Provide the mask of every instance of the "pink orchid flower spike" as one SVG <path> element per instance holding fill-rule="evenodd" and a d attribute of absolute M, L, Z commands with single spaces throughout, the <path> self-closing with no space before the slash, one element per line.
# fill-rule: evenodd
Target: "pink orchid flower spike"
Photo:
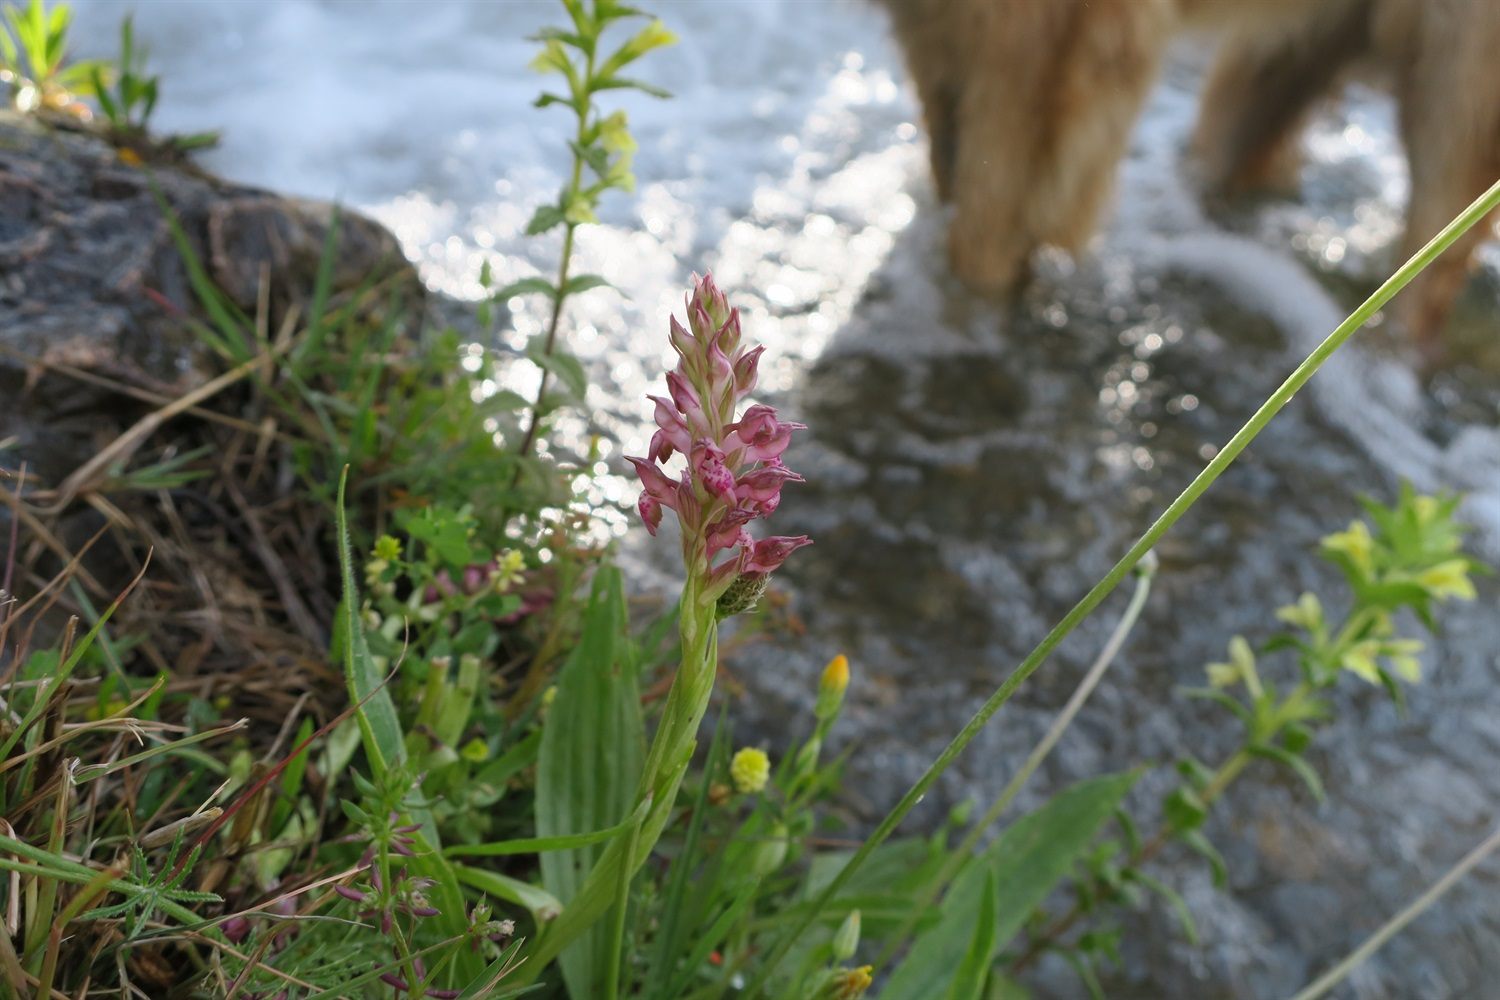
<path fill-rule="evenodd" d="M 686 301 L 687 327 L 672 317 L 668 337 L 678 359 L 677 368 L 666 376 L 668 395 L 652 395 L 656 428 L 647 457 L 630 457 L 644 488 L 637 509 L 650 534 L 655 535 L 666 508 L 675 511 L 680 522 L 685 568 L 699 582 L 704 601 L 715 601 L 721 617 L 752 607 L 764 590 L 768 578 L 794 550 L 811 543 L 806 536 L 777 536 L 756 540 L 746 526 L 752 521 L 769 517 L 779 507 L 783 485 L 803 479 L 782 464 L 782 456 L 802 424 L 780 421 L 774 408 L 760 404 L 749 405 L 736 421 L 738 408 L 755 386 L 763 346 L 748 347 L 743 341 L 740 317 L 710 276 L 695 277 Z M 686 470 L 673 475 L 664 466 L 676 453 L 686 457 Z"/>

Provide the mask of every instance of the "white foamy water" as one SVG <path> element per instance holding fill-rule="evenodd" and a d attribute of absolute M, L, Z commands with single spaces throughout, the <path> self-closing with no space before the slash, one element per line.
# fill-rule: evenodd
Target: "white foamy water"
<path fill-rule="evenodd" d="M 658 379 L 668 356 L 662 332 L 690 271 L 710 268 L 734 294 L 756 336 L 769 346 L 766 387 L 785 390 L 849 317 L 871 276 L 917 211 L 934 211 L 916 107 L 881 12 L 858 0 L 680 0 L 648 4 L 683 40 L 639 64 L 639 75 L 677 93 L 671 102 L 615 91 L 601 101 L 627 111 L 640 144 L 637 196 L 610 195 L 600 225 L 580 233 L 580 264 L 626 290 L 624 301 L 604 292 L 584 297 L 570 315 L 569 344 L 608 378 L 590 399 L 628 452 L 644 448 L 647 410 L 634 404 Z M 169 130 L 223 129 L 224 143 L 205 164 L 239 181 L 352 204 L 391 226 L 433 287 L 476 298 L 480 263 L 488 258 L 499 282 L 555 268 L 556 240 L 522 235 L 533 208 L 553 197 L 566 163 L 571 114 L 530 105 L 547 80 L 525 69 L 535 47 L 525 36 L 563 16 L 551 2 L 163 2 L 135 4 L 138 31 L 164 80 L 156 126 Z M 1115 218 L 1097 245 L 1104 271 L 1130 283 L 1154 272 L 1191 272 L 1272 317 L 1288 334 L 1288 367 L 1333 327 L 1346 311 L 1310 276 L 1309 266 L 1369 281 L 1388 265 L 1383 253 L 1398 233 L 1407 182 L 1388 100 L 1360 91 L 1308 135 L 1303 201 L 1266 207 L 1251 234 L 1226 233 L 1203 214 L 1184 175 L 1180 150 L 1193 116 L 1195 73 L 1185 60 L 1155 90 L 1124 165 Z M 1376 357 L 1354 344 L 1313 381 L 1315 403 L 1381 461 L 1422 488 L 1469 489 L 1468 516 L 1483 525 L 1490 549 L 1500 551 L 1500 437 L 1494 427 L 1470 427 L 1441 447 L 1417 430 L 1422 403 L 1416 381 L 1401 361 Z M 126 2 L 87 0 L 76 5 L 82 49 L 108 54 Z M 543 322 L 534 303 L 514 300 L 516 348 Z M 619 478 L 603 480 L 591 500 L 624 503 L 633 487 Z"/>

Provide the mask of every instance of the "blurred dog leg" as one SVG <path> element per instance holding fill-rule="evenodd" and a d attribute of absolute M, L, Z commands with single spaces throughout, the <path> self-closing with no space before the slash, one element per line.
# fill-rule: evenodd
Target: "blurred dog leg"
<path fill-rule="evenodd" d="M 1377 44 L 1384 58 L 1399 67 L 1395 86 L 1402 134 L 1411 168 L 1411 193 L 1401 261 L 1417 251 L 1467 205 L 1500 178 L 1500 3 L 1495 0 L 1421 0 L 1385 0 L 1376 28 Z M 1397 303 L 1397 315 L 1430 358 L 1441 354 L 1441 332 L 1467 277 L 1469 263 L 1478 245 L 1493 232 L 1496 215 L 1485 224 L 1473 228 L 1412 282 Z"/>
<path fill-rule="evenodd" d="M 902 44 L 909 72 L 916 86 L 928 135 L 931 171 L 938 198 L 946 204 L 952 197 L 954 160 L 957 143 L 957 107 L 967 70 L 950 23 L 956 19 L 958 3 L 953 0 L 889 0 L 896 33 Z"/>
<path fill-rule="evenodd" d="M 967 0 L 956 30 L 967 72 L 959 102 L 953 191 L 956 210 L 948 237 L 953 271 L 973 290 L 988 295 L 1009 294 L 1024 275 L 1031 251 L 1046 242 L 1077 252 L 1086 243 L 1109 196 L 1131 127 L 1155 75 L 1172 21 L 1167 0 L 1124 0 L 999 4 L 984 0 Z"/>
<path fill-rule="evenodd" d="M 1298 136 L 1316 102 L 1329 94 L 1344 69 L 1369 52 L 1371 45 L 1370 10 L 1367 2 L 1324 2 L 1295 13 L 1277 11 L 1277 19 L 1269 24 L 1238 24 L 1223 40 L 1204 90 L 1191 147 L 1206 189 L 1222 195 L 1269 189 L 1297 190 Z"/>

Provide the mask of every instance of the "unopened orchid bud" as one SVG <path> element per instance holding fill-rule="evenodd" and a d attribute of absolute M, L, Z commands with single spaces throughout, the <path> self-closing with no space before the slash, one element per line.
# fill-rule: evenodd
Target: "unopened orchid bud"
<path fill-rule="evenodd" d="M 696 275 L 693 276 L 694 288 L 689 301 L 689 312 L 696 306 L 702 309 L 715 329 L 728 321 L 730 312 L 726 296 L 717 287 L 711 273 L 700 278 Z"/>

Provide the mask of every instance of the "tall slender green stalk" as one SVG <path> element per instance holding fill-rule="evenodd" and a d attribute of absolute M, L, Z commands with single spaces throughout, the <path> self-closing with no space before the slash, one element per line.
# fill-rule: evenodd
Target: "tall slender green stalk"
<path fill-rule="evenodd" d="M 1113 662 L 1137 622 L 1149 595 L 1155 570 L 1155 558 L 1151 557 L 1137 569 L 1138 582 L 1128 606 L 1101 651 L 1047 731 L 983 816 L 970 830 L 958 847 L 948 855 L 942 866 L 897 932 L 890 939 L 883 953 L 875 964 L 883 967 L 910 936 L 923 914 L 929 910 L 971 857 L 985 834 L 1001 817 L 1019 792 L 1055 747 Z"/>
<path fill-rule="evenodd" d="M 1462 235 L 1500 206 L 1500 183 L 1496 182 L 1390 277 L 1295 369 L 1220 451 L 1096 585 L 1072 609 L 1002 683 L 871 834 L 798 921 L 793 922 L 774 945 L 744 995 L 757 996 L 788 951 L 859 868 L 891 834 L 992 717 L 1074 629 L 1117 587 L 1168 530 L 1182 517 L 1331 356 L 1404 287 Z"/>
<path fill-rule="evenodd" d="M 558 348 L 559 329 L 569 297 L 609 283 L 597 275 L 571 273 L 578 226 L 599 221 L 595 213 L 602 194 L 609 190 L 633 191 L 636 183 L 630 167 L 636 146 L 622 111 L 605 114 L 597 105 L 596 96 L 605 90 L 634 89 L 658 97 L 670 96 L 666 91 L 645 82 L 621 76 L 619 72 L 654 49 L 675 43 L 675 37 L 660 21 L 652 20 L 608 55 L 600 48 L 604 33 L 618 21 L 646 16 L 641 12 L 612 0 L 561 0 L 572 25 L 568 28 L 545 28 L 535 37 L 543 46 L 531 67 L 560 76 L 566 85 L 566 93 L 542 93 L 535 106 L 563 105 L 572 111 L 576 121 L 569 178 L 554 202 L 539 207 L 526 227 L 527 235 L 542 234 L 562 224 L 564 232 L 555 285 L 540 277 L 523 278 L 491 293 L 490 300 L 504 300 L 524 293 L 546 295 L 551 313 L 544 333 L 528 344 L 526 355 L 541 370 L 535 397 L 527 409 L 509 487 L 514 492 L 521 483 L 545 418 L 553 408 L 547 395 L 555 375 L 562 381 L 574 403 L 581 404 L 586 387 L 583 369 L 576 358 Z M 480 280 L 488 288 L 488 266 Z"/>

